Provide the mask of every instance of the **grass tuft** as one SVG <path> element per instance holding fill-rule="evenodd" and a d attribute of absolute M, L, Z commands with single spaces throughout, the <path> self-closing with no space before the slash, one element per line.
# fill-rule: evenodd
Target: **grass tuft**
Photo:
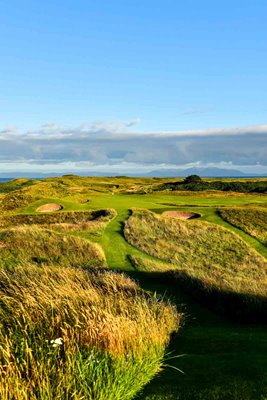
<path fill-rule="evenodd" d="M 136 283 L 125 276 L 110 272 L 89 273 L 83 270 L 70 268 L 36 267 L 30 265 L 0 270 L 0 315 L 1 319 L 0 332 L 0 398 L 4 400 L 70 399 L 79 400 L 85 399 L 94 400 L 130 400 L 162 367 L 165 348 L 169 341 L 170 334 L 178 329 L 181 317 L 172 305 L 141 291 Z"/>

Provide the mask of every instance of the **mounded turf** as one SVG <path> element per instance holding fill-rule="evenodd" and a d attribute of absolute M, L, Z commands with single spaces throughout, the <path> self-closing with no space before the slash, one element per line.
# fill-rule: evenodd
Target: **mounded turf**
<path fill-rule="evenodd" d="M 267 246 L 267 208 L 253 207 L 238 207 L 234 208 L 226 208 L 220 210 L 220 214 L 222 218 L 231 224 L 241 229 Z"/>
<path fill-rule="evenodd" d="M 64 267 L 97 268 L 102 267 L 106 265 L 105 256 L 101 247 L 94 243 L 75 236 L 61 234 L 47 230 L 42 229 L 38 227 L 18 227 L 14 229 L 0 231 L 0 267 L 13 267 L 21 264 L 26 265 L 32 263 L 38 265 L 56 265 Z"/>

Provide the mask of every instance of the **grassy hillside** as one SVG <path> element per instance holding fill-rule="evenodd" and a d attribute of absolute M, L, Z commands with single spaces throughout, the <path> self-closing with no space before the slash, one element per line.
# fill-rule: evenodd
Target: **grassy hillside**
<path fill-rule="evenodd" d="M 76 211 L 66 212 L 36 214 L 7 215 L 0 219 L 0 228 L 16 227 L 21 225 L 34 227 L 34 226 L 51 229 L 63 232 L 86 232 L 91 235 L 101 236 L 107 224 L 115 217 L 116 213 L 115 209 L 105 209 L 101 210 L 97 210 L 74 212 Z"/>
<path fill-rule="evenodd" d="M 255 317 L 262 312 L 266 315 L 265 309 L 267 304 L 266 292 L 267 286 L 267 261 L 259 255 L 235 234 L 219 226 L 202 221 L 193 220 L 189 221 L 180 221 L 174 218 L 166 217 L 144 210 L 134 210 L 132 215 L 125 224 L 124 233 L 128 242 L 145 252 L 172 265 L 172 271 L 176 271 L 173 266 L 177 266 L 177 272 L 172 272 L 172 277 L 183 287 L 194 290 L 195 294 L 205 299 L 206 295 L 213 298 L 213 305 L 220 300 L 219 305 L 221 309 L 228 308 L 237 315 L 245 313 L 246 317 Z M 158 270 L 154 262 L 142 260 L 143 270 Z M 140 270 L 140 259 L 133 258 L 136 266 Z M 160 270 L 168 270 L 166 265 L 160 264 Z M 240 301 L 237 295 L 242 295 Z M 221 300 L 220 295 L 225 299 Z M 235 302 L 236 306 L 231 305 Z"/>
<path fill-rule="evenodd" d="M 0 231 L 0 267 L 5 267 L 30 263 L 34 263 L 38 265 L 56 265 L 64 267 L 69 266 L 87 268 L 91 267 L 95 268 L 105 266 L 105 256 L 101 248 L 96 244 L 78 237 L 60 234 L 47 230 L 36 227 L 18 227 L 8 230 L 4 230 Z"/>
<path fill-rule="evenodd" d="M 260 241 L 267 247 L 267 208 L 250 207 L 238 208 L 225 208 L 220 210 L 220 214 L 223 219 L 235 226 L 243 230 Z"/>

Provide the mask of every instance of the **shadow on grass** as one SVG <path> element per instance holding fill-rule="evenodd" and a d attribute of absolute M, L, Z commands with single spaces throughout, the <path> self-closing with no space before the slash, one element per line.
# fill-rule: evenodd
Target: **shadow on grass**
<path fill-rule="evenodd" d="M 149 283 L 148 288 L 157 282 L 164 285 L 166 291 L 166 287 L 171 287 L 173 292 L 176 288 L 188 295 L 204 306 L 214 312 L 218 313 L 226 318 L 238 323 L 253 323 L 267 324 L 267 297 L 248 293 L 239 293 L 223 290 L 213 285 L 207 285 L 200 279 L 191 277 L 186 271 L 172 271 L 160 272 L 145 272 L 137 271 L 127 272 L 132 278 L 138 280 L 141 284 L 142 287 L 145 282 Z"/>
<path fill-rule="evenodd" d="M 178 309 L 185 313 L 185 323 L 181 330 L 173 337 L 169 347 L 170 359 L 166 359 L 167 368 L 148 385 L 138 399 L 145 400 L 267 400 L 266 362 L 267 344 L 266 326 L 249 323 L 244 314 L 251 315 L 253 321 L 255 316 L 254 311 L 257 306 L 258 298 L 244 296 L 233 296 L 232 293 L 205 292 L 201 282 L 193 280 L 184 274 L 174 277 L 173 272 L 161 273 L 151 273 L 135 271 L 126 273 L 137 280 L 142 288 L 154 291 L 177 304 Z M 263 309 L 266 299 L 260 306 L 262 312 L 267 313 Z M 179 373 L 175 368 L 181 369 L 185 374 Z M 265 323 L 263 315 L 259 318 Z M 184 356 L 177 358 L 175 356 L 184 354 Z"/>

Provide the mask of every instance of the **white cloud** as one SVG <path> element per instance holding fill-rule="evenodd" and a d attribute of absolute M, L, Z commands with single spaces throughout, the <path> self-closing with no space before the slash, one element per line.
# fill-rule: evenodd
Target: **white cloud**
<path fill-rule="evenodd" d="M 102 121 L 95 121 L 92 125 L 91 129 L 95 132 L 100 132 L 102 131 L 115 133 L 113 132 L 122 132 L 126 129 L 134 126 L 140 123 L 141 122 L 139 118 L 136 118 L 129 121 L 108 121 L 110 122 Z"/>
<path fill-rule="evenodd" d="M 263 125 L 229 128 L 218 128 L 194 131 L 156 132 L 136 133 L 129 129 L 140 121 L 137 119 L 127 122 L 116 121 L 107 123 L 103 122 L 95 123 L 90 128 L 86 123 L 73 128 L 51 123 L 45 124 L 40 128 L 26 132 L 16 132 L 6 128 L 0 131 L 0 161 L 2 172 L 8 163 L 16 169 L 16 163 L 25 163 L 35 169 L 39 166 L 57 169 L 56 165 L 67 168 L 68 163 L 73 163 L 81 168 L 82 163 L 89 163 L 90 167 L 103 169 L 116 167 L 131 168 L 147 170 L 164 165 L 168 166 L 172 165 L 176 168 L 187 165 L 196 165 L 239 166 L 252 168 L 258 164 L 262 166 L 267 166 L 267 125 Z"/>
<path fill-rule="evenodd" d="M 1 130 L 0 131 L 0 135 L 3 134 L 3 135 L 11 133 L 15 133 L 17 130 L 18 129 L 14 126 L 10 126 L 6 127 Z"/>

